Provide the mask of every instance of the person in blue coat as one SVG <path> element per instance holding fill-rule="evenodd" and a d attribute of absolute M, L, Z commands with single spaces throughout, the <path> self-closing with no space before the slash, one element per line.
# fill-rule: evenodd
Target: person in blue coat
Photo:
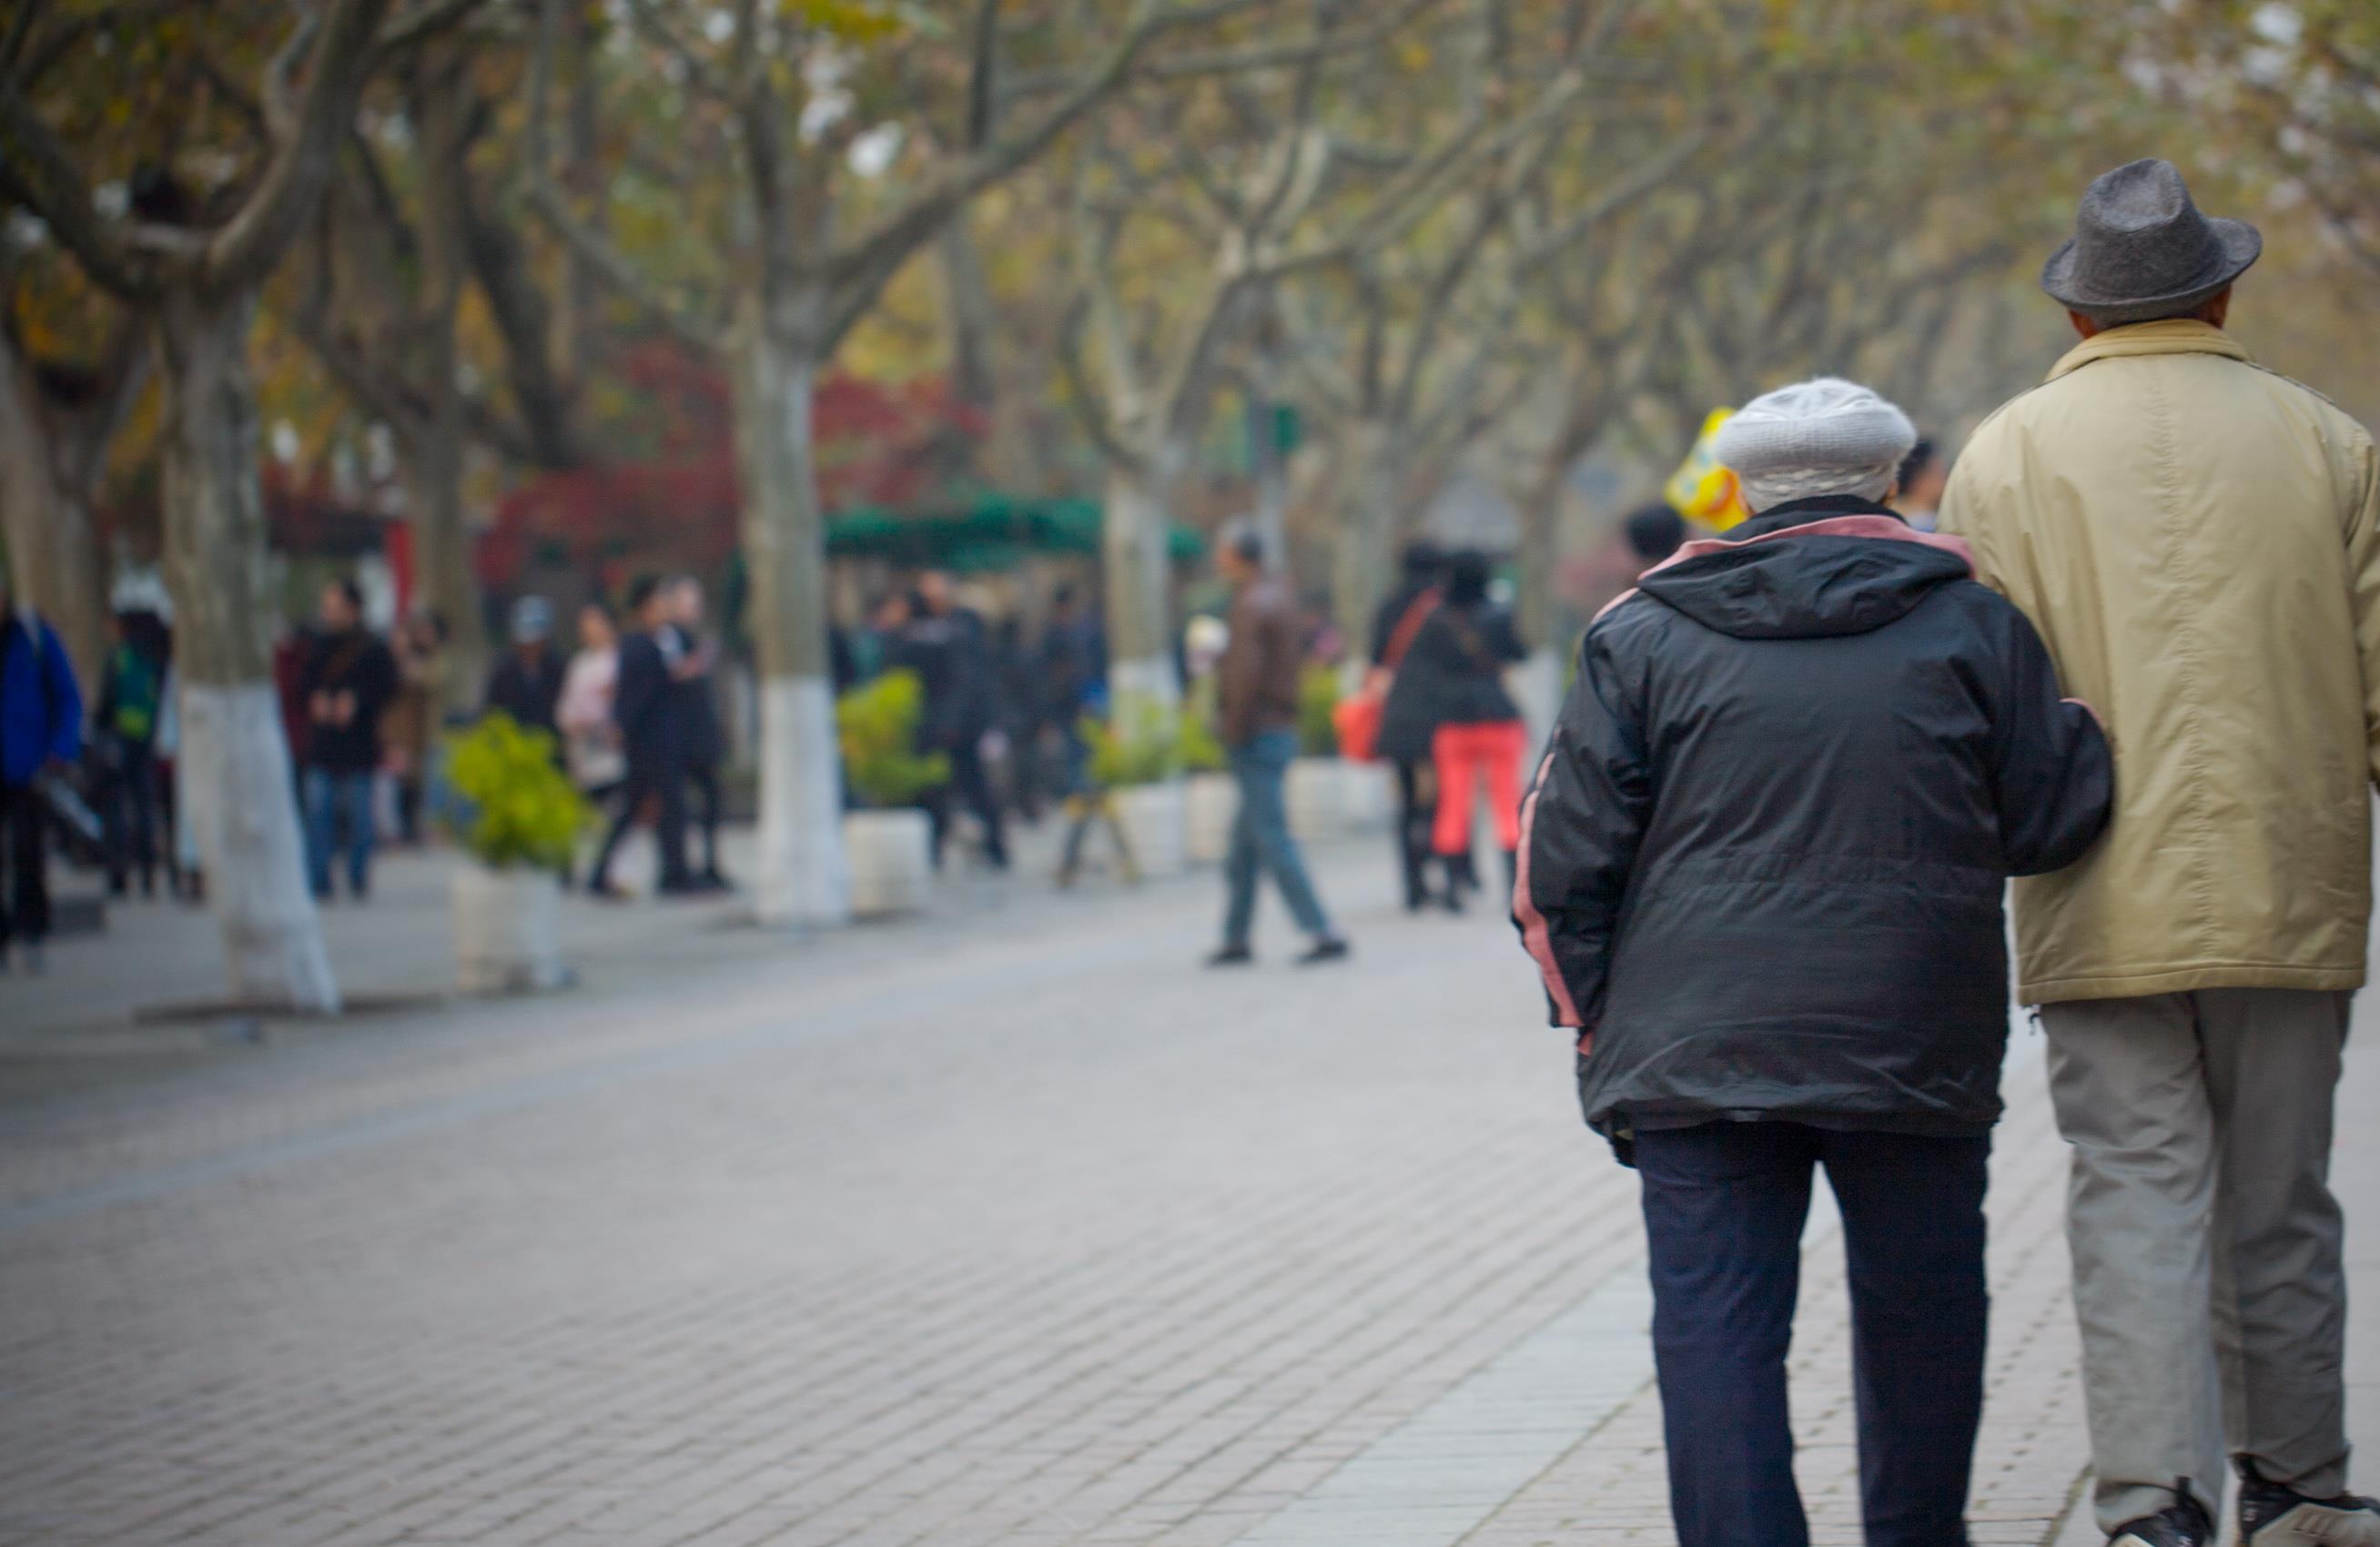
<path fill-rule="evenodd" d="M 29 970 L 40 970 L 42 946 L 50 929 L 50 904 L 46 883 L 44 832 L 46 806 L 37 783 L 74 764 L 80 755 L 83 701 L 70 661 L 56 631 L 29 607 L 18 608 L 5 578 L 0 578 L 0 864 L 6 870 L 6 886 L 0 889 L 0 970 L 5 970 L 13 942 Z"/>

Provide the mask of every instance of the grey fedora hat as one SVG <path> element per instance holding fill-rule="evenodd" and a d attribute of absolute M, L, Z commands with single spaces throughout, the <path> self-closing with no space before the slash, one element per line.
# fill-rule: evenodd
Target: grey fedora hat
<path fill-rule="evenodd" d="M 2054 252 L 2042 268 L 2041 285 L 2050 297 L 2105 324 L 2138 321 L 2181 312 L 2214 296 L 2253 263 L 2261 252 L 2261 234 L 2240 220 L 2205 217 L 2196 207 L 2179 171 L 2167 161 L 2143 158 L 2106 173 L 2090 184 L 2078 209 L 2074 236 Z"/>

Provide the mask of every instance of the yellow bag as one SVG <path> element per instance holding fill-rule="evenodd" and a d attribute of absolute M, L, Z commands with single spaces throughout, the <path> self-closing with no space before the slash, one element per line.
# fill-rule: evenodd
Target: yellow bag
<path fill-rule="evenodd" d="M 1746 519 L 1748 514 L 1737 476 L 1718 462 L 1712 449 L 1717 433 L 1735 411 L 1730 407 L 1718 407 L 1706 417 L 1695 443 L 1683 463 L 1666 484 L 1664 493 L 1668 501 L 1684 518 L 1711 532 L 1724 532 Z"/>

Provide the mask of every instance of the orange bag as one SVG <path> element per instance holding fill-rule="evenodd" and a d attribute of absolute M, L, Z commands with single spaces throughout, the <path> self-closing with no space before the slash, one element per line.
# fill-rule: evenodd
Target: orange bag
<path fill-rule="evenodd" d="M 1440 603 L 1439 592 L 1433 586 L 1415 597 L 1391 634 L 1381 664 L 1374 669 L 1356 691 L 1337 703 L 1331 715 L 1342 757 L 1361 762 L 1375 761 L 1386 701 L 1395 670 L 1410 648 L 1423 623 Z"/>

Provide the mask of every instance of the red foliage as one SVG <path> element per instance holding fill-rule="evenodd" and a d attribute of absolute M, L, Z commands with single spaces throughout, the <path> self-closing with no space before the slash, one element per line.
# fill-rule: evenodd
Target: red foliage
<path fill-rule="evenodd" d="M 674 345 L 650 342 L 627 352 L 621 373 L 638 402 L 622 427 L 632 436 L 603 462 L 540 475 L 512 490 L 499 504 L 493 529 L 480 542 L 478 565 L 488 583 L 501 586 L 519 572 L 533 550 L 559 550 L 563 563 L 589 570 L 615 568 L 629 558 L 654 567 L 717 570 L 737 546 L 740 501 L 729 386 L 721 372 Z M 815 392 L 813 423 L 822 498 L 830 511 L 867 505 L 901 507 L 929 497 L 943 475 L 945 447 L 978 440 L 985 430 L 979 415 L 953 400 L 941 377 L 890 387 L 836 372 L 822 379 Z"/>

